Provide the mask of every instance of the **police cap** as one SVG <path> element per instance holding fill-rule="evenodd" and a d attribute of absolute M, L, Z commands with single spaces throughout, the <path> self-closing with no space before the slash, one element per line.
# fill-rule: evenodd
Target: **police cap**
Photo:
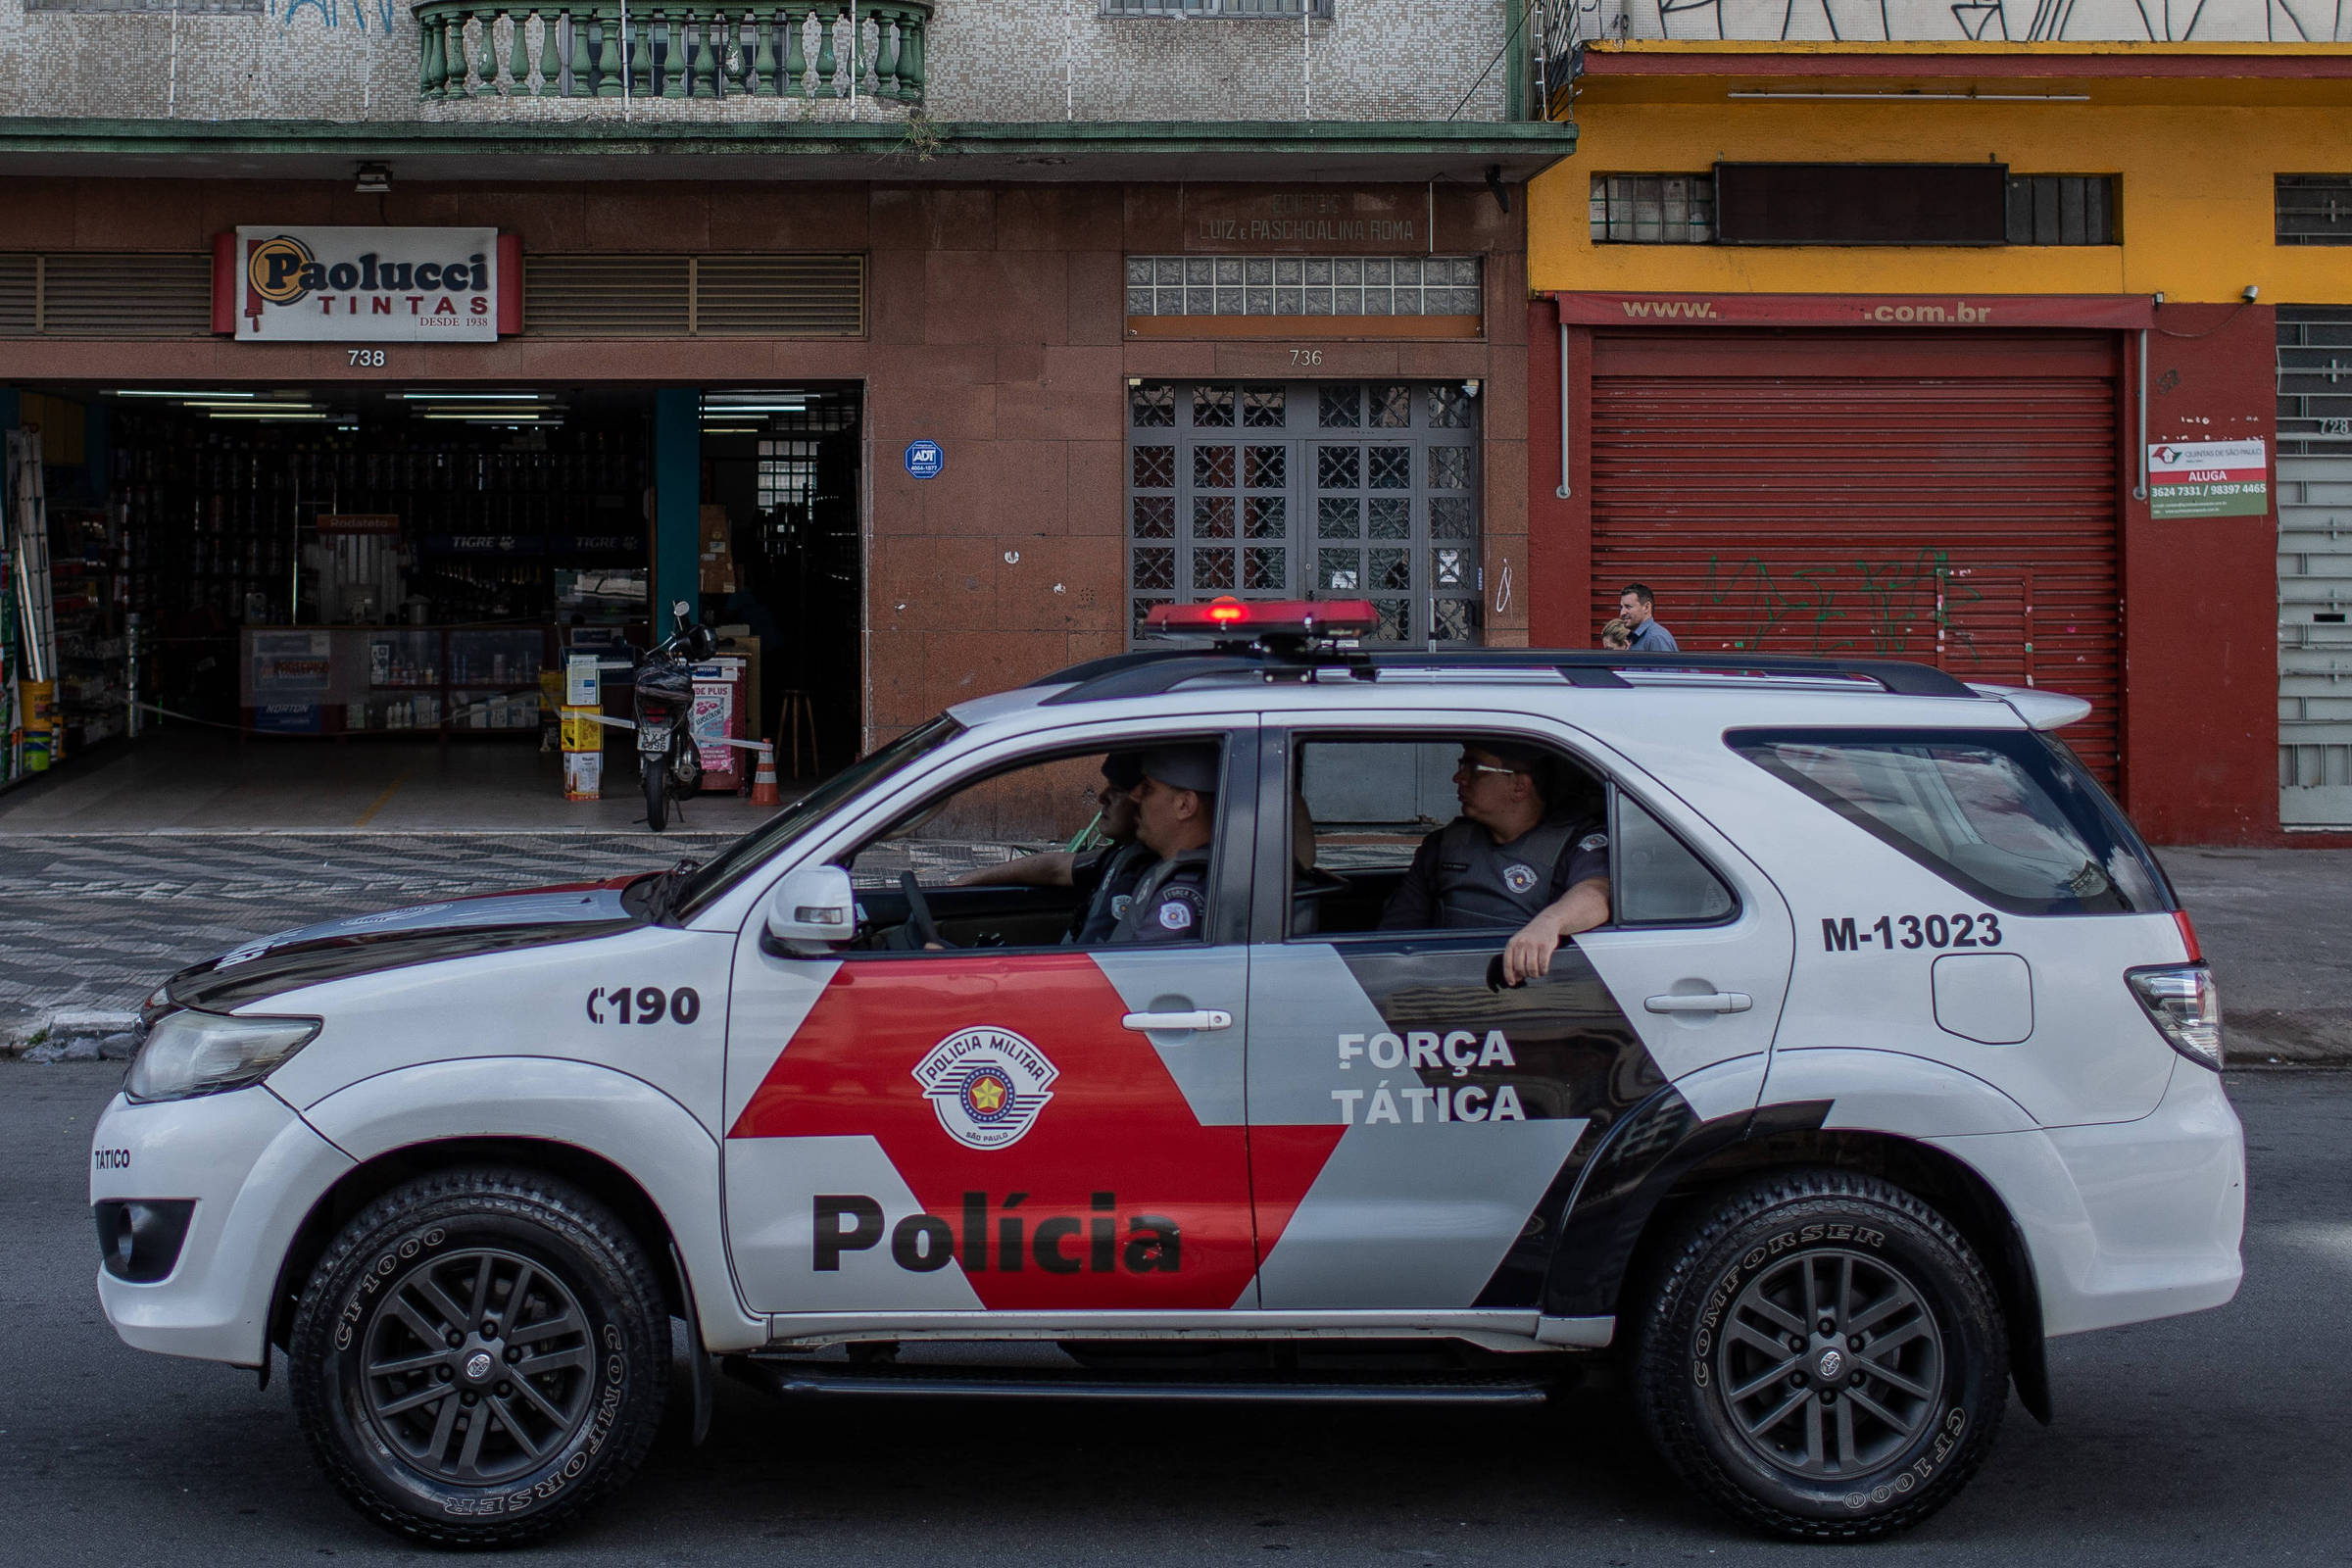
<path fill-rule="evenodd" d="M 1193 744 L 1155 748 L 1140 755 L 1141 773 L 1168 787 L 1203 794 L 1215 794 L 1219 781 L 1219 750 L 1215 745 Z"/>

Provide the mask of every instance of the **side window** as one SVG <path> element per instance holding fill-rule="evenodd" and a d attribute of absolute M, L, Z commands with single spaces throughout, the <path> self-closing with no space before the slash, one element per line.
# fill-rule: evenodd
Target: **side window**
<path fill-rule="evenodd" d="M 1614 924 L 1629 926 L 1712 923 L 1729 917 L 1736 909 L 1736 900 L 1713 871 L 1635 799 L 1613 789 Z"/>
<path fill-rule="evenodd" d="M 1600 781 L 1589 767 L 1565 753 L 1520 737 L 1454 732 L 1300 736 L 1293 774 L 1290 936 L 1297 939 L 1377 931 L 1511 931 L 1581 881 L 1607 887 L 1608 838 Z"/>
<path fill-rule="evenodd" d="M 2169 892 L 2146 852 L 2077 762 L 2031 732 L 1959 731 L 1736 731 L 1726 741 L 1752 762 L 1906 856 L 1994 906 L 2021 914 L 2119 912 L 2170 908 Z"/>
<path fill-rule="evenodd" d="M 934 952 L 972 948 L 1035 949 L 1201 940 L 1206 930 L 1214 848 L 1220 825 L 1226 748 L 1220 736 L 1155 737 L 1133 748 L 1038 757 L 935 794 L 840 857 L 858 896 L 858 924 L 851 952 Z"/>

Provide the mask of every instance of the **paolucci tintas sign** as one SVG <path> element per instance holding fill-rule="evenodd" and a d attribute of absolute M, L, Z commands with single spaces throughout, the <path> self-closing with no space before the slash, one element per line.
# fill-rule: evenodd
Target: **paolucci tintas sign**
<path fill-rule="evenodd" d="M 498 339 L 501 283 L 498 236 L 494 228 L 302 227 L 239 226 L 231 262 L 237 303 L 234 334 L 237 341 L 322 342 L 488 343 Z"/>

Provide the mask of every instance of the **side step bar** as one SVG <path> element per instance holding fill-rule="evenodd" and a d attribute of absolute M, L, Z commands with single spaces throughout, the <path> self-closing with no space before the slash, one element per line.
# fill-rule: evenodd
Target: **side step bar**
<path fill-rule="evenodd" d="M 1533 1379 L 1480 1375 L 1426 1375 L 1383 1379 L 1345 1375 L 1191 1374 L 1182 1376 L 1107 1373 L 1079 1368 L 1011 1369 L 988 1367 L 808 1364 L 767 1357 L 733 1356 L 723 1363 L 728 1374 L 781 1397 L 893 1396 L 921 1398 L 1146 1400 L 1201 1403 L 1427 1403 L 1487 1406 L 1542 1404 L 1549 1396 L 1548 1384 Z"/>

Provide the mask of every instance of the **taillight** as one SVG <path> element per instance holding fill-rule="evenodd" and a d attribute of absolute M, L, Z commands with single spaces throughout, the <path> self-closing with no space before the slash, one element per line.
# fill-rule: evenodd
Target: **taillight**
<path fill-rule="evenodd" d="M 2185 947 L 2187 962 L 2202 963 L 2201 949 L 2189 914 L 2184 909 L 2176 911 L 2176 922 Z"/>
<path fill-rule="evenodd" d="M 2224 1047 L 2218 994 L 2209 969 L 2200 961 L 2187 964 L 2148 966 L 2128 970 L 2125 977 L 2140 1005 L 2170 1045 L 2182 1055 L 2204 1067 L 2220 1072 L 2224 1066 Z M 2189 951 L 2196 952 L 2192 933 Z"/>

